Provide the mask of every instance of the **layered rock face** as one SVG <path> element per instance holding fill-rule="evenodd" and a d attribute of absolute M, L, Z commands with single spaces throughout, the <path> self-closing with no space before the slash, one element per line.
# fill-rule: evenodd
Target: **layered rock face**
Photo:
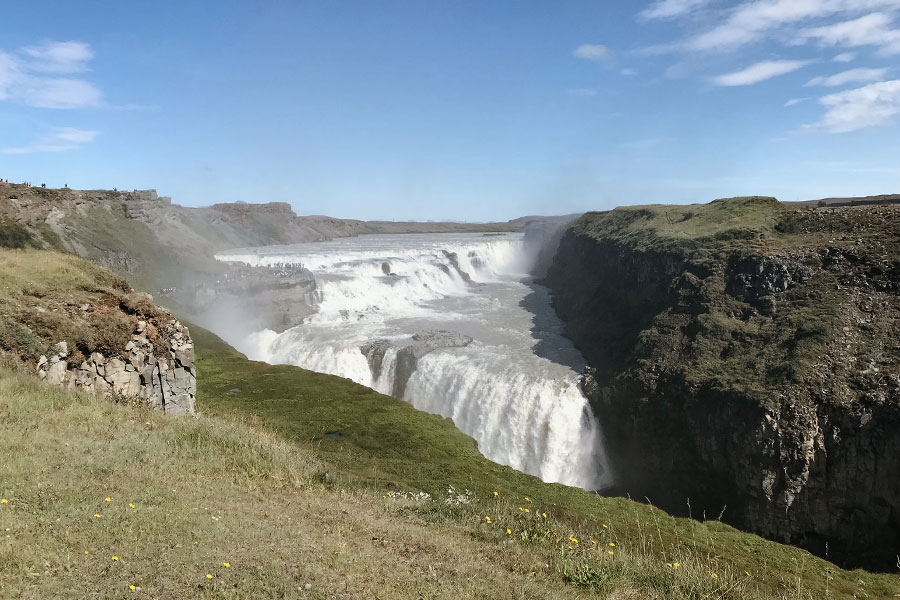
<path fill-rule="evenodd" d="M 51 384 L 71 387 L 106 395 L 113 394 L 140 399 L 155 408 L 170 414 L 193 414 L 195 410 L 196 378 L 194 367 L 194 347 L 187 327 L 182 326 L 177 320 L 171 319 L 155 332 L 160 339 L 151 342 L 146 321 L 139 321 L 130 341 L 125 347 L 124 353 L 106 356 L 99 352 L 93 352 L 77 366 L 68 364 L 70 356 L 66 342 L 58 343 L 38 361 L 37 372 L 40 378 Z M 160 344 L 165 350 L 159 353 Z"/>
<path fill-rule="evenodd" d="M 792 210 L 761 200 L 700 207 L 652 207 L 586 215 L 564 236 L 546 281 L 555 294 L 555 307 L 590 366 L 582 383 L 602 427 L 617 480 L 616 492 L 649 501 L 675 513 L 723 520 L 778 541 L 799 545 L 846 566 L 894 569 L 900 540 L 900 206 Z"/>

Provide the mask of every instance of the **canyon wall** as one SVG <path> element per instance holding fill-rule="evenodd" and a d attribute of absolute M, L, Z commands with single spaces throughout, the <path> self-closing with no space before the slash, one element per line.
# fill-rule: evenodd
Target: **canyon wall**
<path fill-rule="evenodd" d="M 564 235 L 545 282 L 554 292 L 554 306 L 590 365 L 582 383 L 602 427 L 617 483 L 614 492 L 649 501 L 674 513 L 722 520 L 777 541 L 802 546 L 843 565 L 895 569 L 900 543 L 900 282 L 900 206 L 789 209 L 769 198 L 719 200 L 708 205 L 635 207 L 585 215 Z"/>

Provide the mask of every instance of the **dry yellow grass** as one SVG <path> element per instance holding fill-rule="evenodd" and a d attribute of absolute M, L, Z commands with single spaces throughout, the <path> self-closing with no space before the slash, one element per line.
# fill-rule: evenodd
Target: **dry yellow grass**
<path fill-rule="evenodd" d="M 493 497 L 450 506 L 438 500 L 328 487 L 314 451 L 281 440 L 255 426 L 221 419 L 175 418 L 44 385 L 27 376 L 2 369 L 0 381 L 0 498 L 0 589 L 4 598 L 549 598 L 604 597 L 619 600 L 678 598 L 764 598 L 756 578 L 737 573 L 720 559 L 690 556 L 676 569 L 641 551 L 638 540 L 618 539 L 613 532 L 572 542 L 580 533 L 542 513 L 520 511 L 521 498 Z M 785 591 L 781 598 L 813 598 L 801 590 Z"/>

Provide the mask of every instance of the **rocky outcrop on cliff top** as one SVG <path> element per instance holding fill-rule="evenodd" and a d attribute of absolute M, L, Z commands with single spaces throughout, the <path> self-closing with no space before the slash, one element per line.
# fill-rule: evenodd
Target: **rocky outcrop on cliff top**
<path fill-rule="evenodd" d="M 177 320 L 170 319 L 156 333 L 161 338 L 151 342 L 147 322 L 139 320 L 131 338 L 122 353 L 106 355 L 100 352 L 93 352 L 78 365 L 69 365 L 68 343 L 60 341 L 38 359 L 37 376 L 50 384 L 70 387 L 105 395 L 113 394 L 146 402 L 150 406 L 170 414 L 191 414 L 195 413 L 196 377 L 194 367 L 194 349 L 188 328 L 181 325 Z"/>
<path fill-rule="evenodd" d="M 20 365 L 49 383 L 141 401 L 172 414 L 193 413 L 196 390 L 194 347 L 188 329 L 167 311 L 155 305 L 149 295 L 135 292 L 119 277 L 74 256 L 35 250 L 0 250 L 0 322 L 0 352 L 6 360 Z"/>
<path fill-rule="evenodd" d="M 900 272 L 900 206 L 788 209 L 769 198 L 719 200 L 709 205 L 638 207 L 585 215 L 564 237 L 547 279 L 568 332 L 591 366 L 582 383 L 602 426 L 617 479 L 617 492 L 647 499 L 671 512 L 716 517 L 775 540 L 802 546 L 845 565 L 892 569 L 900 543 Z"/>

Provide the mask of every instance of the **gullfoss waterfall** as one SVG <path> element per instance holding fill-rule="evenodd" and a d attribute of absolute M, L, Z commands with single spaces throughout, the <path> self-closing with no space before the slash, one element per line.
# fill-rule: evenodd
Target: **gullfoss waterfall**
<path fill-rule="evenodd" d="M 220 254 L 216 258 L 262 268 L 303 267 L 312 272 L 317 288 L 306 297 L 317 309 L 302 324 L 280 333 L 266 329 L 232 342 L 251 359 L 292 365 L 348 378 L 411 403 L 416 408 L 451 418 L 459 429 L 476 439 L 484 456 L 546 480 L 595 490 L 611 485 L 599 426 L 577 384 L 584 360 L 562 332 L 562 325 L 553 313 L 547 289 L 533 283 L 527 273 L 532 259 L 521 234 L 489 235 L 480 234 L 406 235 L 366 236 L 325 242 L 236 250 Z"/>

